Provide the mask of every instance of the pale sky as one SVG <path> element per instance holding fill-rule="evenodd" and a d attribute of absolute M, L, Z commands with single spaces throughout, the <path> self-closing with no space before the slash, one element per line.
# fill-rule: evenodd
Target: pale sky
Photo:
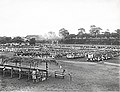
<path fill-rule="evenodd" d="M 112 32 L 116 29 L 120 29 L 120 0 L 0 0 L 0 36 L 17 36 L 36 35 L 41 35 L 50 31 L 52 31 L 58 33 L 59 31 L 59 29 L 63 28 L 67 29 L 70 33 L 78 33 L 78 29 L 82 27 L 86 29 L 87 33 L 89 31 L 90 27 L 90 25 L 95 25 L 102 28 L 104 30 L 108 29 Z"/>

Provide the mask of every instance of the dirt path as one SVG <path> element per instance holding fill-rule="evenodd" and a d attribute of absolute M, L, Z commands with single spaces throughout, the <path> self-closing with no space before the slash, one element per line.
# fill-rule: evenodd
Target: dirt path
<path fill-rule="evenodd" d="M 71 63 L 80 64 L 103 64 L 116 66 L 120 66 L 120 64 L 113 63 L 105 62 L 83 62 L 75 61 L 63 60 L 57 60 L 59 61 Z"/>
<path fill-rule="evenodd" d="M 116 66 L 119 66 L 120 68 L 120 64 L 112 63 L 104 62 L 104 64 Z"/>

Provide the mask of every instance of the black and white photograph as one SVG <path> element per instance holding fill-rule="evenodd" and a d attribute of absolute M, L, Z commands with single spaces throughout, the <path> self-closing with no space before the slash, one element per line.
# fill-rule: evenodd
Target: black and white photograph
<path fill-rule="evenodd" d="M 0 92 L 120 92 L 120 0 L 0 0 Z"/>

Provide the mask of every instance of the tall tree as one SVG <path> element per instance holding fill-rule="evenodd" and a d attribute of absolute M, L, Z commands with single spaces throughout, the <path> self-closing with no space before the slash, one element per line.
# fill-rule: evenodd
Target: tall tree
<path fill-rule="evenodd" d="M 116 29 L 118 30 L 114 30 L 119 34 L 120 34 L 120 29 Z"/>
<path fill-rule="evenodd" d="M 118 35 L 118 38 L 120 38 L 120 29 L 116 29 L 118 30 L 115 30 Z"/>
<path fill-rule="evenodd" d="M 68 30 L 67 30 L 64 28 L 63 28 L 59 30 L 59 36 L 63 38 L 66 38 L 69 34 Z"/>
<path fill-rule="evenodd" d="M 100 35 L 100 30 L 103 30 L 99 27 L 94 26 L 96 25 L 91 25 L 90 28 L 92 29 L 89 30 L 91 35 L 95 36 L 96 38 L 99 33 Z"/>
<path fill-rule="evenodd" d="M 78 31 L 78 35 L 83 35 L 85 33 L 85 29 L 83 28 L 79 28 Z"/>

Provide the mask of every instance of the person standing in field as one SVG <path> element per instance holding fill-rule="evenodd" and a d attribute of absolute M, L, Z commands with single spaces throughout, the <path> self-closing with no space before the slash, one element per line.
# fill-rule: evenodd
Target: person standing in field
<path fill-rule="evenodd" d="M 37 76 L 36 75 L 36 71 L 34 69 L 32 72 L 32 79 L 34 84 L 36 81 Z"/>
<path fill-rule="evenodd" d="M 40 77 L 40 73 L 38 69 L 36 71 L 36 82 L 38 82 L 41 76 Z"/>

